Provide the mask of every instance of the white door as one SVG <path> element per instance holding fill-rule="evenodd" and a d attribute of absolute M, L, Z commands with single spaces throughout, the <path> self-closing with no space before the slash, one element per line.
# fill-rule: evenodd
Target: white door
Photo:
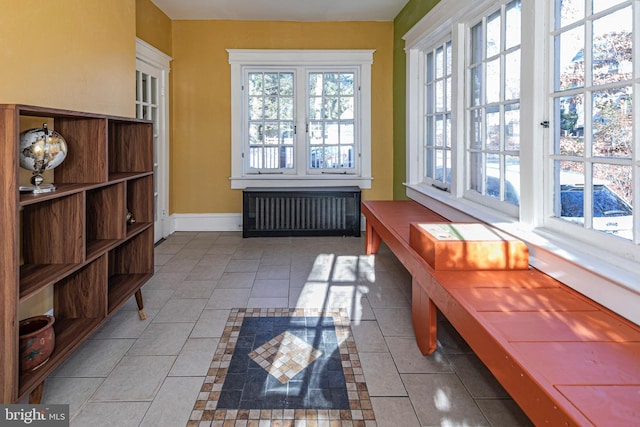
<path fill-rule="evenodd" d="M 168 212 L 168 190 L 169 162 L 168 155 L 169 133 L 168 110 L 169 101 L 168 96 L 168 84 L 169 62 L 171 58 L 144 42 L 138 39 L 137 44 L 136 77 L 136 117 L 153 121 L 154 175 L 154 241 L 157 242 L 169 235 Z"/>

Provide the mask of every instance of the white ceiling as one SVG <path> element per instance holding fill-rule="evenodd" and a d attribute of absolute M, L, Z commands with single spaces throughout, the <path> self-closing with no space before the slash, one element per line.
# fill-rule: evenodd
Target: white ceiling
<path fill-rule="evenodd" d="M 392 21 L 409 0 L 151 0 L 159 8 L 172 20 L 258 20 L 281 21 Z"/>

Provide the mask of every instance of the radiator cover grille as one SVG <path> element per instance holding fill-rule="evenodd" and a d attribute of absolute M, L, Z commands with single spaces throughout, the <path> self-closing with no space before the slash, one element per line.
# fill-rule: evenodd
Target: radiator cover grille
<path fill-rule="evenodd" d="M 248 188 L 243 191 L 243 237 L 280 236 L 337 236 L 344 235 L 360 237 L 360 188 L 356 187 L 332 188 L 277 189 Z"/>

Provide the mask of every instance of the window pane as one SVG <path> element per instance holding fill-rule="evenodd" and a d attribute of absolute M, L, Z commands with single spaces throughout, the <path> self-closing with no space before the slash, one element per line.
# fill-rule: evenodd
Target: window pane
<path fill-rule="evenodd" d="M 309 126 L 309 130 L 310 144 L 323 144 L 324 127 L 322 122 L 311 122 Z"/>
<path fill-rule="evenodd" d="M 555 146 L 554 153 L 572 156 L 583 156 L 585 151 L 584 132 L 584 97 L 582 94 L 569 97 L 560 97 L 555 100 L 555 110 L 556 123 L 559 123 L 555 130 Z"/>
<path fill-rule="evenodd" d="M 263 73 L 249 73 L 248 80 L 249 78 L 249 96 L 257 96 L 262 95 L 263 91 Z"/>
<path fill-rule="evenodd" d="M 444 83 L 442 80 L 438 80 L 435 85 L 435 111 L 438 112 L 442 112 L 444 108 Z"/>
<path fill-rule="evenodd" d="M 470 148 L 475 149 L 482 149 L 482 114 L 481 110 L 472 110 L 470 120 Z"/>
<path fill-rule="evenodd" d="M 505 125 L 504 133 L 505 143 L 505 150 L 512 151 L 518 151 L 520 147 L 520 104 L 511 104 L 505 106 L 505 117 L 504 121 Z"/>
<path fill-rule="evenodd" d="M 472 152 L 470 155 L 470 189 L 475 191 L 481 194 L 483 193 L 483 170 L 484 170 L 482 162 L 483 157 L 482 153 Z"/>
<path fill-rule="evenodd" d="M 479 62 L 483 59 L 483 47 L 482 49 L 483 41 L 482 33 L 483 27 L 481 22 L 471 29 L 471 63 L 475 64 Z"/>
<path fill-rule="evenodd" d="M 354 82 L 355 77 L 354 73 L 340 73 L 340 93 L 343 95 L 354 95 L 355 91 Z"/>
<path fill-rule="evenodd" d="M 437 117 L 436 115 L 435 128 L 435 145 L 441 148 L 444 144 L 444 134 L 445 130 L 444 125 L 445 127 L 444 120 L 444 116 L 438 115 Z"/>
<path fill-rule="evenodd" d="M 287 97 L 293 96 L 293 73 L 280 73 L 280 96 Z"/>
<path fill-rule="evenodd" d="M 280 117 L 278 117 L 282 120 L 293 120 L 294 115 L 293 114 L 293 98 L 280 98 Z"/>
<path fill-rule="evenodd" d="M 341 162 L 340 166 L 344 168 L 351 168 L 355 167 L 353 154 L 354 150 L 352 146 L 340 146 L 340 154 Z"/>
<path fill-rule="evenodd" d="M 554 216 L 573 222 L 584 223 L 584 185 L 585 181 L 584 174 L 584 163 L 571 161 L 556 161 L 555 164 L 554 207 Z"/>
<path fill-rule="evenodd" d="M 277 96 L 279 92 L 279 73 L 264 73 L 264 96 Z"/>
<path fill-rule="evenodd" d="M 260 120 L 264 118 L 264 106 L 262 97 L 249 97 L 249 120 Z"/>
<path fill-rule="evenodd" d="M 339 118 L 342 120 L 353 120 L 355 116 L 354 111 L 354 97 L 339 97 L 340 105 Z"/>
<path fill-rule="evenodd" d="M 324 157 L 325 164 L 325 168 L 336 168 L 340 167 L 339 147 L 335 146 L 326 146 L 325 149 L 325 159 Z"/>
<path fill-rule="evenodd" d="M 632 168 L 628 166 L 601 164 L 594 164 L 593 171 L 594 176 L 592 188 L 593 211 L 593 228 L 602 231 L 614 234 L 629 240 L 633 238 L 632 234 L 633 226 L 632 179 Z"/>
<path fill-rule="evenodd" d="M 267 123 L 264 127 L 264 144 L 275 145 L 279 144 L 279 125 L 276 121 L 276 123 Z"/>
<path fill-rule="evenodd" d="M 486 114 L 486 149 L 496 151 L 500 150 L 500 113 L 498 107 L 492 107 L 487 109 Z"/>
<path fill-rule="evenodd" d="M 430 81 L 434 80 L 434 74 L 433 70 L 434 66 L 434 61 L 433 56 L 435 55 L 431 52 L 429 52 L 426 56 L 426 81 Z"/>
<path fill-rule="evenodd" d="M 265 104 L 264 105 L 264 118 L 268 120 L 275 120 L 279 119 L 279 101 L 278 97 L 268 97 L 264 99 Z"/>
<path fill-rule="evenodd" d="M 597 13 L 604 10 L 621 3 L 625 0 L 593 0 L 593 13 Z"/>
<path fill-rule="evenodd" d="M 585 14 L 585 0 L 556 0 L 556 29 L 560 28 L 584 18 Z"/>
<path fill-rule="evenodd" d="M 502 183 L 501 177 L 503 176 L 500 165 L 500 159 L 498 154 L 486 154 L 486 170 L 485 183 L 486 195 L 501 200 L 501 192 L 503 191 L 501 187 Z"/>
<path fill-rule="evenodd" d="M 326 122 L 325 125 L 324 144 L 339 144 L 339 122 Z"/>
<path fill-rule="evenodd" d="M 435 100 L 434 91 L 435 93 L 434 87 L 434 83 L 431 82 L 426 85 L 425 104 L 427 114 L 433 114 L 434 112 L 434 106 Z"/>
<path fill-rule="evenodd" d="M 497 54 L 501 51 L 502 47 L 501 40 L 501 20 L 500 11 L 499 11 L 488 17 L 486 26 L 487 28 L 486 51 L 486 57 L 489 58 Z"/>
<path fill-rule="evenodd" d="M 429 116 L 427 117 L 426 118 L 426 146 L 431 147 L 433 147 L 435 143 L 434 116 Z"/>
<path fill-rule="evenodd" d="M 436 50 L 436 51 L 435 74 L 437 79 L 439 79 L 443 77 L 444 73 L 444 51 L 442 47 L 441 47 Z"/>
<path fill-rule="evenodd" d="M 260 124 L 253 123 L 249 125 L 249 144 L 252 145 L 262 144 L 263 135 L 262 134 L 262 125 Z"/>
<path fill-rule="evenodd" d="M 603 84 L 625 80 L 632 78 L 632 10 L 631 6 L 594 21 L 593 26 L 593 36 L 592 51 L 593 61 L 592 68 L 594 85 Z"/>
<path fill-rule="evenodd" d="M 309 96 L 322 96 L 323 79 L 321 78 L 323 77 L 322 73 L 309 73 Z"/>
<path fill-rule="evenodd" d="M 501 84 L 500 59 L 496 59 L 487 63 L 486 68 L 486 75 L 485 79 L 486 85 L 486 103 L 494 103 L 500 101 L 500 88 Z"/>
<path fill-rule="evenodd" d="M 335 97 L 325 97 L 323 105 L 323 118 L 328 119 L 337 119 L 340 117 L 339 102 L 339 98 Z"/>
<path fill-rule="evenodd" d="M 354 124 L 344 124 L 344 123 L 340 125 L 340 143 L 344 145 L 352 145 L 355 143 L 354 134 Z"/>
<path fill-rule="evenodd" d="M 284 145 L 293 145 L 294 141 L 293 123 L 281 123 L 280 128 L 280 142 Z"/>
<path fill-rule="evenodd" d="M 334 96 L 339 94 L 338 79 L 338 73 L 324 73 L 324 77 L 323 94 L 326 96 Z"/>
<path fill-rule="evenodd" d="M 555 53 L 557 70 L 556 75 L 556 80 L 554 84 L 555 90 L 564 90 L 574 88 L 584 87 L 585 82 L 584 69 L 585 65 L 584 50 L 584 26 L 579 26 L 572 30 L 560 34 L 555 41 L 556 49 Z"/>
<path fill-rule="evenodd" d="M 446 141 L 445 144 L 447 148 L 451 148 L 452 146 L 451 125 L 451 115 L 450 113 L 446 115 L 446 130 L 445 137 Z"/>
<path fill-rule="evenodd" d="M 477 106 L 481 104 L 482 88 L 482 70 L 481 66 L 476 66 L 471 69 L 471 106 Z"/>
<path fill-rule="evenodd" d="M 322 107 L 322 98 L 320 97 L 312 97 L 314 98 L 310 98 L 309 103 L 310 104 L 309 109 L 309 118 L 313 120 L 318 120 L 323 118 Z"/>
<path fill-rule="evenodd" d="M 504 196 L 503 200 L 519 207 L 520 193 L 520 158 L 516 156 L 505 156 L 505 169 Z"/>
<path fill-rule="evenodd" d="M 505 81 L 504 96 L 505 100 L 509 100 L 518 99 L 520 96 L 520 50 L 517 50 L 505 56 Z"/>
<path fill-rule="evenodd" d="M 593 115 L 592 122 L 593 156 L 632 158 L 633 128 L 631 109 L 631 96 L 626 94 L 631 92 L 631 87 L 622 87 L 593 93 L 592 109 Z"/>
<path fill-rule="evenodd" d="M 521 4 L 520 0 L 511 2 L 507 5 L 506 10 L 505 22 L 506 30 L 505 49 L 509 49 L 516 46 L 520 45 L 521 37 L 521 20 L 520 16 L 521 12 Z"/>

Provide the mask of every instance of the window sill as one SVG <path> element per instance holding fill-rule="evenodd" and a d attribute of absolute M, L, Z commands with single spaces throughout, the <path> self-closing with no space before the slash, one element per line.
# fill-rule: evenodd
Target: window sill
<path fill-rule="evenodd" d="M 433 190 L 420 185 L 406 185 L 406 196 L 431 209 L 452 221 L 482 221 L 510 234 L 526 243 L 529 249 L 530 263 L 533 267 L 554 278 L 635 323 L 640 325 L 640 313 L 637 308 L 640 304 L 640 285 L 637 279 L 637 273 L 640 269 L 638 263 L 614 255 L 597 247 L 563 237 L 549 230 L 541 228 L 531 228 L 517 222 L 512 218 L 501 215 L 477 204 L 464 200 L 456 200 L 447 193 Z"/>
<path fill-rule="evenodd" d="M 325 187 L 329 186 L 336 187 L 357 186 L 363 189 L 371 189 L 371 182 L 374 178 L 365 178 L 357 176 L 334 175 L 314 176 L 296 176 L 296 177 L 280 175 L 274 176 L 257 175 L 255 176 L 233 177 L 230 178 L 232 189 L 244 189 L 248 187 L 267 188 L 311 187 Z"/>

